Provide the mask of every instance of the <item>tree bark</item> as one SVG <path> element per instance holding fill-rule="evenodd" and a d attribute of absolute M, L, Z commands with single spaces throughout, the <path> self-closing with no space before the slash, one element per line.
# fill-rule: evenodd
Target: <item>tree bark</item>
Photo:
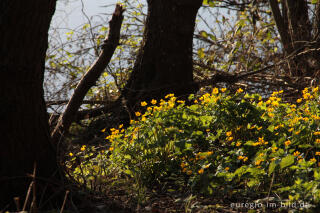
<path fill-rule="evenodd" d="M 0 163 L 0 209 L 13 203 L 13 197 L 20 197 L 22 202 L 32 179 L 27 175 L 33 172 L 34 164 L 36 164 L 36 195 L 40 197 L 44 191 L 42 187 L 46 186 L 48 180 L 54 181 L 53 176 L 57 173 L 58 167 L 55 152 L 50 140 L 48 120 L 43 94 L 43 81 L 45 60 L 48 43 L 47 39 L 50 22 L 55 10 L 56 0 L 43 0 L 23 1 L 1 0 L 0 7 L 0 69 L 1 73 L 0 84 L 0 118 L 1 122 L 0 127 L 1 136 Z"/>
<path fill-rule="evenodd" d="M 189 94 L 196 91 L 197 88 L 191 87 L 193 80 L 192 47 L 196 15 L 202 3 L 202 0 L 148 0 L 148 12 L 142 45 L 136 59 L 133 71 L 127 83 L 122 92 L 122 96 L 130 110 L 134 110 L 136 104 L 143 100 L 148 100 L 152 98 L 160 98 L 169 93 L 173 93 L 177 96 Z"/>

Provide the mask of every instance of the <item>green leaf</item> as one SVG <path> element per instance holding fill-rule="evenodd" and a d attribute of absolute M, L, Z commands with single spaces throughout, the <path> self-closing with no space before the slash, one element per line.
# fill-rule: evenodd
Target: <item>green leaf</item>
<path fill-rule="evenodd" d="M 273 173 L 275 168 L 276 168 L 276 164 L 275 161 L 271 161 L 273 162 L 269 165 L 268 172 L 269 177 L 270 175 L 271 174 Z"/>
<path fill-rule="evenodd" d="M 282 169 L 291 165 L 294 163 L 294 157 L 293 155 L 289 155 L 285 157 L 281 160 L 280 164 L 280 168 Z"/>

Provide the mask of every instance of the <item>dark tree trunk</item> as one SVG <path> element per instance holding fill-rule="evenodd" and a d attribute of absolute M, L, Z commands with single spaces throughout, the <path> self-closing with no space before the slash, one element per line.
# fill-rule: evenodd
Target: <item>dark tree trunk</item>
<path fill-rule="evenodd" d="M 295 54 L 296 56 L 289 60 L 289 66 L 291 77 L 317 77 L 320 67 L 319 61 L 320 51 L 310 50 L 315 47 L 319 48 L 320 42 L 316 37 L 317 37 L 319 22 L 319 18 L 314 18 L 314 22 L 312 25 L 308 11 L 308 0 L 281 0 L 281 5 L 282 11 L 280 12 L 279 4 L 277 0 L 269 0 L 269 1 L 273 14 L 281 39 L 286 55 L 290 55 Z M 318 12 L 319 2 L 315 13 L 316 17 Z M 315 26 L 315 30 L 311 28 Z"/>
<path fill-rule="evenodd" d="M 44 191 L 43 188 L 58 170 L 54 149 L 51 144 L 49 130 L 48 121 L 45 104 L 43 96 L 43 81 L 45 60 L 48 43 L 47 41 L 50 22 L 55 10 L 56 0 L 34 0 L 30 1 L 16 0 L 1 0 L 0 7 L 0 71 L 1 75 L 0 82 L 0 130 L 1 134 L 0 141 L 0 209 L 13 202 L 13 197 L 19 196 L 23 202 L 31 179 L 27 174 L 32 174 L 35 162 L 36 166 L 36 184 L 37 190 L 36 195 L 40 197 Z"/>
<path fill-rule="evenodd" d="M 169 93 L 173 93 L 178 96 L 193 93 L 197 88 L 191 86 L 193 82 L 192 48 L 196 14 L 202 3 L 202 0 L 148 0 L 148 12 L 142 45 L 138 54 L 133 71 L 127 84 L 122 92 L 123 97 L 126 99 L 128 108 L 134 108 L 135 104 L 142 100 L 148 100 L 151 98 L 159 98 Z"/>

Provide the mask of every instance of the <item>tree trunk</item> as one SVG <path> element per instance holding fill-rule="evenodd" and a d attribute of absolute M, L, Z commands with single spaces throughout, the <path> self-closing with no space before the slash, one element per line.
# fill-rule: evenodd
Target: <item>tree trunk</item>
<path fill-rule="evenodd" d="M 152 98 L 160 98 L 169 93 L 173 93 L 177 96 L 185 95 L 194 92 L 197 88 L 192 86 L 193 80 L 192 48 L 196 14 L 202 3 L 202 0 L 148 0 L 148 12 L 142 45 L 136 60 L 133 71 L 121 95 L 126 99 L 126 104 L 130 109 L 134 108 L 134 105 L 142 100 L 148 100 Z"/>
<path fill-rule="evenodd" d="M 308 11 L 308 0 L 281 0 L 281 4 L 282 12 L 280 12 L 279 4 L 277 0 L 269 0 L 269 1 L 273 14 L 281 39 L 286 55 L 290 55 L 294 54 L 296 56 L 289 60 L 289 65 L 290 73 L 292 77 L 317 77 L 320 67 L 319 61 L 320 51 L 316 50 L 310 50 L 314 45 L 320 47 L 319 39 L 317 40 L 315 39 L 317 35 L 315 34 L 319 31 L 316 29 L 312 29 L 313 26 L 319 26 L 319 19 L 315 17 L 313 25 L 311 23 Z M 307 43 L 313 42 L 312 45 Z M 317 8 L 316 11 L 317 14 Z"/>
<path fill-rule="evenodd" d="M 48 31 L 51 19 L 54 13 L 56 0 L 41 0 L 23 1 L 1 0 L 0 7 L 0 69 L 1 73 L 0 84 L 0 118 L 1 122 L 0 127 L 1 132 L 0 167 L 0 210 L 13 202 L 13 197 L 20 197 L 20 202 L 23 202 L 32 178 L 27 174 L 32 174 L 35 163 L 36 165 L 36 185 L 36 195 L 40 197 L 44 191 L 43 188 L 58 170 L 55 152 L 50 140 L 48 120 L 43 94 L 43 81 L 45 60 L 48 43 Z"/>

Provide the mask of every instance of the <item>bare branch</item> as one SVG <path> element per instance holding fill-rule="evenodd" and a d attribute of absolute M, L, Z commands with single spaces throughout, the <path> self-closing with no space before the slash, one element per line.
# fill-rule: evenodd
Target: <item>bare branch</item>
<path fill-rule="evenodd" d="M 64 112 L 60 117 L 56 126 L 51 135 L 54 142 L 58 142 L 60 137 L 66 132 L 67 132 L 72 122 L 73 122 L 85 96 L 90 88 L 95 85 L 95 83 L 98 79 L 110 61 L 113 54 L 115 50 L 119 43 L 121 24 L 122 26 L 124 8 L 118 3 L 114 12 L 112 18 L 109 23 L 109 33 L 102 46 L 102 50 L 98 58 L 82 78 L 76 88 L 73 95 L 70 100 Z"/>

